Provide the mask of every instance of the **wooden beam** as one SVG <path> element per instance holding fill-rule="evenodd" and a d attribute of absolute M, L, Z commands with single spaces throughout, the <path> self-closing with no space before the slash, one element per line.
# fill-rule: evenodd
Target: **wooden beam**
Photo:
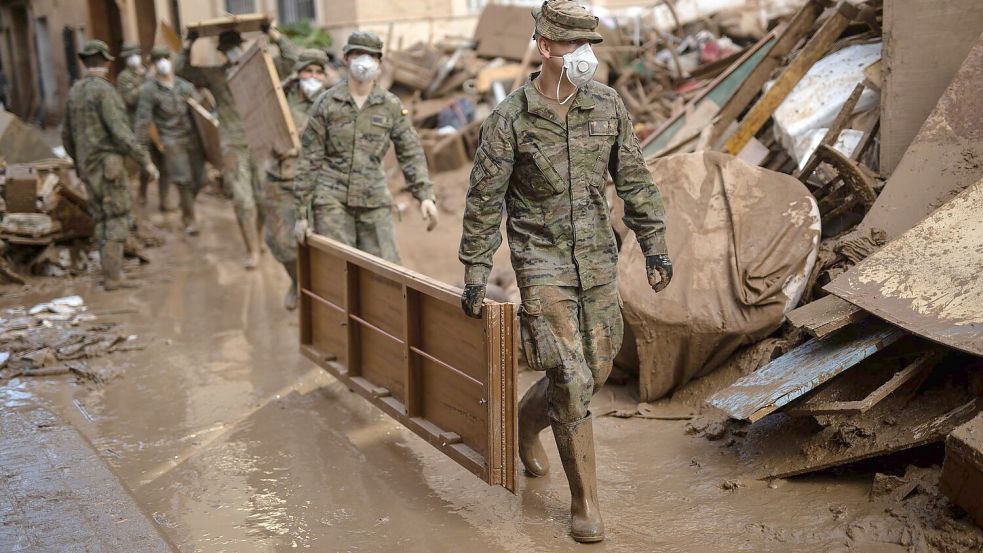
<path fill-rule="evenodd" d="M 809 70 L 830 48 L 858 13 L 858 9 L 844 0 L 839 3 L 836 9 L 777 79 L 773 85 L 750 110 L 735 132 L 725 143 L 724 150 L 733 155 L 737 155 L 751 138 L 755 136 L 777 108 Z"/>
<path fill-rule="evenodd" d="M 754 422 L 774 412 L 852 367 L 906 335 L 903 330 L 881 321 L 873 321 L 866 324 L 847 327 L 822 339 L 813 339 L 755 372 L 740 379 L 730 387 L 719 392 L 710 398 L 709 403 L 726 412 L 734 419 Z"/>
<path fill-rule="evenodd" d="M 821 338 L 848 325 L 858 322 L 866 318 L 869 314 L 858 307 L 834 295 L 829 295 L 793 310 L 786 317 L 792 325 L 802 329 L 815 338 Z"/>
<path fill-rule="evenodd" d="M 819 143 L 831 146 L 835 144 L 839 136 L 846 128 L 850 118 L 865 88 L 865 83 L 858 83 L 844 104 L 822 139 Z M 819 166 L 821 162 L 817 155 L 818 148 L 814 151 L 798 176 L 799 180 L 804 183 Z"/>

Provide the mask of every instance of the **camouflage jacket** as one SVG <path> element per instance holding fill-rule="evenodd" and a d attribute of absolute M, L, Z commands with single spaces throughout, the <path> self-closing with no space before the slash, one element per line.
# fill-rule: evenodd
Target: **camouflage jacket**
<path fill-rule="evenodd" d="M 310 118 L 302 139 L 302 152 L 297 179 L 298 195 L 306 202 L 313 193 L 325 193 L 350 207 L 379 207 L 391 205 L 392 200 L 382 168 L 382 160 L 392 141 L 409 190 L 417 200 L 434 199 L 433 187 L 429 179 L 425 156 L 417 134 L 399 100 L 395 95 L 376 85 L 359 110 L 349 91 L 347 82 L 342 82 L 326 91 L 318 98 L 310 112 Z"/>
<path fill-rule="evenodd" d="M 134 127 L 137 138 L 143 143 L 149 142 L 149 130 L 151 122 L 156 126 L 162 143 L 166 146 L 170 144 L 187 144 L 196 137 L 187 99 L 196 96 L 194 85 L 176 76 L 172 87 L 167 87 L 155 78 L 149 78 L 141 88 L 138 108 Z"/>
<path fill-rule="evenodd" d="M 316 100 L 311 100 L 301 91 L 298 82 L 294 80 L 286 85 L 284 89 L 291 116 L 298 134 L 303 135 L 309 119 L 310 111 Z M 268 174 L 276 180 L 287 181 L 293 181 L 297 173 L 297 165 L 300 152 L 294 151 L 285 153 L 278 159 L 271 160 L 267 169 Z M 323 89 L 318 93 L 317 97 L 324 93 Z"/>
<path fill-rule="evenodd" d="M 131 68 L 127 67 L 122 70 L 117 76 L 116 81 L 116 88 L 124 103 L 132 126 L 138 106 L 140 89 L 146 80 L 146 74 L 140 74 Z"/>
<path fill-rule="evenodd" d="M 190 52 L 187 48 L 183 48 L 176 59 L 174 70 L 175 74 L 189 81 L 196 86 L 206 88 L 211 92 L 215 99 L 218 116 L 221 141 L 223 147 L 237 147 L 246 148 L 248 145 L 240 116 L 236 107 L 234 98 L 227 81 L 227 71 L 232 67 L 231 63 L 220 66 L 199 67 L 190 65 Z"/>
<path fill-rule="evenodd" d="M 127 156 L 137 161 L 142 166 L 151 162 L 149 154 L 137 139 L 131 128 L 122 99 L 110 83 L 103 77 L 87 75 L 72 85 L 66 105 L 62 131 L 62 140 L 67 153 L 75 160 L 79 175 L 84 177 L 110 154 Z"/>
<path fill-rule="evenodd" d="M 661 197 L 647 169 L 625 105 L 613 89 L 595 82 L 588 83 L 575 97 L 564 124 L 529 82 L 506 98 L 483 123 L 466 202 L 459 258 L 466 267 L 465 284 L 486 284 L 494 254 L 501 242 L 500 228 L 503 202 L 508 215 L 507 230 L 513 264 L 520 287 L 535 285 L 578 286 L 586 289 L 616 280 L 618 251 L 604 192 L 605 175 L 609 170 L 618 194 L 625 202 L 625 224 L 635 232 L 645 255 L 666 254 L 664 209 Z"/>

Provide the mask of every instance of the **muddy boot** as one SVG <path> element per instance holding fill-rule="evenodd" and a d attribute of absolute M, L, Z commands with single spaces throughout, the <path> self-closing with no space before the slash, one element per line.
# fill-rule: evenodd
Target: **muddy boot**
<path fill-rule="evenodd" d="M 257 231 L 257 213 L 255 209 L 243 209 L 237 211 L 237 217 L 239 225 L 247 251 L 247 257 L 244 263 L 244 267 L 250 270 L 254 269 L 258 266 L 259 258 L 259 237 Z"/>
<path fill-rule="evenodd" d="M 195 200 L 190 185 L 182 185 L 178 186 L 181 211 L 182 211 L 182 220 L 186 234 L 193 236 L 199 235 L 199 231 L 196 222 L 195 208 L 194 204 Z"/>
<path fill-rule="evenodd" d="M 291 284 L 284 299 L 284 307 L 289 311 L 295 310 L 297 306 L 298 296 L 298 291 L 297 268 L 296 263 L 284 263 L 284 266 L 291 280 Z"/>
<path fill-rule="evenodd" d="M 260 210 L 256 218 L 256 232 L 258 237 L 260 238 L 259 243 L 259 253 L 265 255 L 268 251 L 267 243 L 263 240 L 264 234 L 265 218 L 264 211 Z"/>
<path fill-rule="evenodd" d="M 546 396 L 546 390 L 548 386 L 548 379 L 544 377 L 534 384 L 525 394 L 519 402 L 518 421 L 518 448 L 520 458 L 528 475 L 534 477 L 540 477 L 547 474 L 550 466 L 548 458 L 539 437 L 540 432 L 550 425 L 548 414 Z"/>
<path fill-rule="evenodd" d="M 139 286 L 125 279 L 122 271 L 124 255 L 124 243 L 121 241 L 107 241 L 101 249 L 101 260 L 104 278 L 103 286 L 106 291 L 116 290 L 122 288 L 135 288 Z"/>
<path fill-rule="evenodd" d="M 583 543 L 597 542 L 604 540 L 604 528 L 598 503 L 596 481 L 594 444 L 592 426 L 592 418 L 589 413 L 584 419 L 571 423 L 552 422 L 552 426 L 563 467 L 567 477 L 571 494 L 571 535 L 575 541 Z"/>

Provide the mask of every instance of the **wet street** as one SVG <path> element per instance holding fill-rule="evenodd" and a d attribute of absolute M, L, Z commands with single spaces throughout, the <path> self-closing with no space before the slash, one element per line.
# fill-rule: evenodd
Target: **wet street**
<path fill-rule="evenodd" d="M 0 387 L 1 410 L 42 406 L 83 435 L 161 533 L 180 552 L 359 551 L 460 552 L 587 550 L 567 538 L 568 493 L 550 433 L 543 434 L 554 467 L 551 475 L 535 481 L 520 475 L 517 495 L 488 486 L 401 427 L 300 355 L 297 346 L 298 318 L 281 307 L 288 278 L 268 254 L 257 272 L 241 269 L 241 247 L 229 204 L 208 196 L 202 200 L 203 235 L 193 241 L 173 232 L 165 246 L 150 251 L 153 262 L 130 271 L 143 285 L 136 291 L 103 292 L 92 278 L 61 285 L 53 279 L 29 292 L 0 297 L 3 306 L 28 305 L 62 295 L 81 294 L 91 309 L 149 345 L 146 349 L 91 360 L 121 369 L 122 376 L 103 385 L 77 385 L 72 376 L 13 379 Z M 883 513 L 869 501 L 870 475 L 809 478 L 768 484 L 745 476 L 749 470 L 725 444 L 685 434 L 686 421 L 601 418 L 597 420 L 599 489 L 609 539 L 590 550 L 686 552 L 697 551 L 907 551 L 903 546 L 886 543 L 888 531 L 857 530 L 857 520 Z M 602 392 L 597 401 L 609 401 L 616 390 Z M 530 385 L 536 375 L 522 374 L 523 387 Z"/>

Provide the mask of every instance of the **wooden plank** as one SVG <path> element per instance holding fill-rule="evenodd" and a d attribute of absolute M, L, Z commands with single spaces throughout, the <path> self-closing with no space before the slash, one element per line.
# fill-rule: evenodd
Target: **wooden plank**
<path fill-rule="evenodd" d="M 802 329 L 815 338 L 821 338 L 848 325 L 858 322 L 866 318 L 869 314 L 858 307 L 834 295 L 828 295 L 796 309 L 787 314 L 788 321 L 794 326 Z"/>
<path fill-rule="evenodd" d="M 200 37 L 217 36 L 223 32 L 235 30 L 241 33 L 249 32 L 260 31 L 264 25 L 268 25 L 272 23 L 271 17 L 265 14 L 259 13 L 243 14 L 217 18 L 202 20 L 187 26 L 188 32 L 197 32 Z"/>
<path fill-rule="evenodd" d="M 224 159 L 222 155 L 220 136 L 220 123 L 215 117 L 198 102 L 193 98 L 188 97 L 187 102 L 191 110 L 194 122 L 202 147 L 206 161 L 217 169 L 221 170 L 224 164 Z"/>
<path fill-rule="evenodd" d="M 890 242 L 826 286 L 826 290 L 916 334 L 945 345 L 977 355 L 983 355 L 983 279 L 978 277 L 983 264 L 983 178 L 901 236 Z"/>
<path fill-rule="evenodd" d="M 300 142 L 279 77 L 265 39 L 260 39 L 255 41 L 243 56 L 242 61 L 233 69 L 228 78 L 229 87 L 233 94 L 237 110 L 241 115 L 246 137 L 252 152 L 258 161 L 269 159 L 275 155 L 299 150 Z"/>
<path fill-rule="evenodd" d="M 742 81 L 738 87 L 722 106 L 710 137 L 710 143 L 715 145 L 751 102 L 762 90 L 763 86 L 792 50 L 809 32 L 825 8 L 822 1 L 809 0 L 801 7 L 783 29 L 772 46 L 767 50 L 767 54 Z"/>
<path fill-rule="evenodd" d="M 864 83 L 858 83 L 844 104 L 822 139 L 819 144 L 831 146 L 834 145 L 842 132 L 846 129 L 855 108 L 863 92 L 866 87 Z M 804 183 L 820 165 L 821 161 L 817 154 L 819 153 L 817 148 L 810 157 L 797 177 Z"/>
<path fill-rule="evenodd" d="M 724 150 L 733 155 L 738 154 L 752 137 L 754 137 L 788 95 L 809 70 L 830 48 L 858 13 L 858 9 L 844 0 L 840 2 L 835 10 L 776 80 L 772 86 L 751 109 L 739 125 L 736 131 L 725 143 Z"/>
<path fill-rule="evenodd" d="M 946 449 L 940 484 L 941 491 L 954 503 L 962 508 L 978 524 L 983 523 L 983 415 L 977 415 L 974 419 L 959 426 L 946 438 L 945 445 Z"/>
<path fill-rule="evenodd" d="M 301 292 L 301 352 L 369 401 L 485 481 L 515 491 L 515 315 L 513 305 L 485 301 L 482 320 L 468 319 L 459 308 L 461 290 L 315 234 L 310 236 L 299 257 Z"/>
<path fill-rule="evenodd" d="M 879 321 L 872 321 L 865 324 L 845 328 L 822 339 L 813 339 L 755 372 L 740 379 L 728 388 L 721 391 L 710 398 L 709 403 L 729 414 L 732 418 L 754 422 L 777 410 L 893 343 L 906 334 L 901 329 Z"/>
<path fill-rule="evenodd" d="M 897 168 L 906 150 L 952 80 L 983 29 L 983 3 L 978 0 L 885 0 L 883 10 L 883 43 L 884 83 L 880 108 L 883 127 L 880 139 L 880 167 L 882 172 L 889 175 Z"/>

